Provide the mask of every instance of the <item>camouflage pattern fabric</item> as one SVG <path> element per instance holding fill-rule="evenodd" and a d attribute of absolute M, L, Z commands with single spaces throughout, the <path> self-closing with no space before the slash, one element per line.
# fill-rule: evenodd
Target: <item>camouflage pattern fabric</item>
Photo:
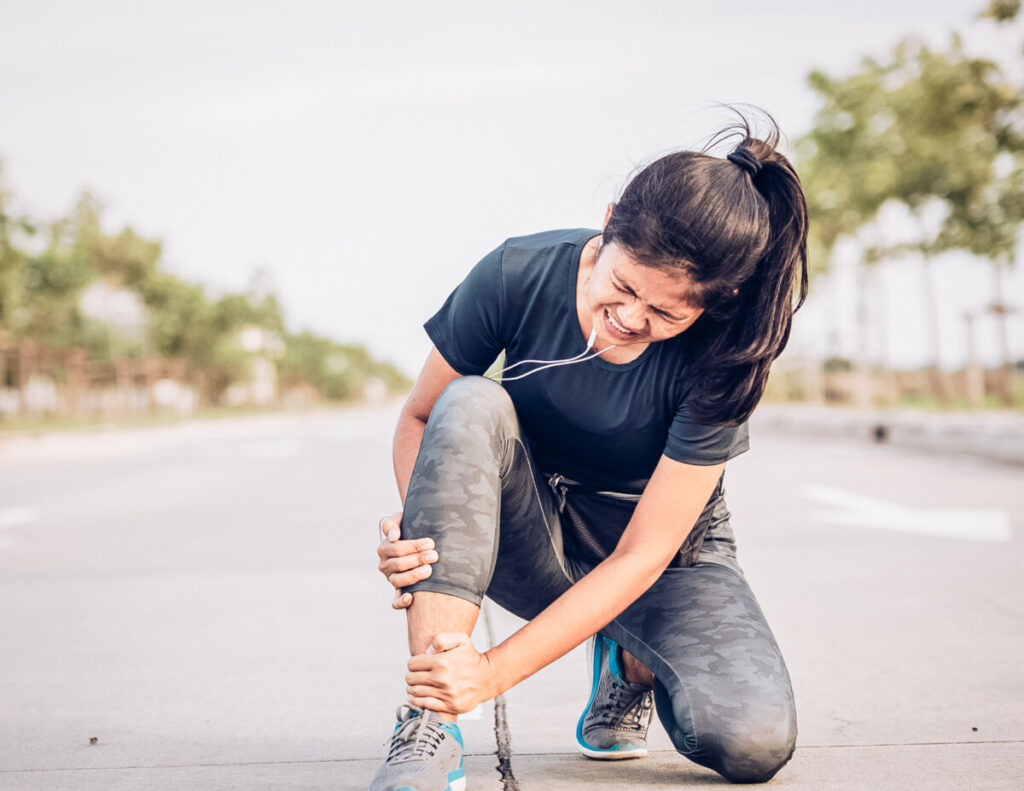
<path fill-rule="evenodd" d="M 718 499 L 706 521 L 706 533 L 700 546 L 687 545 L 693 565 L 668 568 L 648 591 L 602 631 L 651 668 L 656 678 L 655 699 L 659 717 L 679 753 L 735 782 L 762 782 L 771 778 L 793 753 L 796 734 L 794 699 L 787 670 L 770 628 L 736 561 L 735 544 L 723 498 Z M 433 537 L 439 556 L 430 577 L 406 589 L 442 592 L 480 604 L 484 595 L 522 618 L 532 619 L 596 565 L 597 561 L 566 554 L 563 545 L 563 499 L 549 486 L 547 477 L 535 468 L 521 434 L 512 402 L 500 385 L 480 377 L 459 377 L 446 388 L 432 410 L 411 480 L 402 527 L 403 538 Z"/>

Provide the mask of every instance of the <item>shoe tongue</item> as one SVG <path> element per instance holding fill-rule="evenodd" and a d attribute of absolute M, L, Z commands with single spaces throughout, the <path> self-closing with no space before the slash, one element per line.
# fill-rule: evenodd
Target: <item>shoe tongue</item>
<path fill-rule="evenodd" d="M 392 738 L 392 743 L 389 759 L 400 763 L 416 759 L 422 755 L 433 755 L 439 741 L 438 726 L 444 724 L 426 717 L 420 718 L 421 710 L 413 712 L 406 710 L 404 719 L 400 719 Z"/>

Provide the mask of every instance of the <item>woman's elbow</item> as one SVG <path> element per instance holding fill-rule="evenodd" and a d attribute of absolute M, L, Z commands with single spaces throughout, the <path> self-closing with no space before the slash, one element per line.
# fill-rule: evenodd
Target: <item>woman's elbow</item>
<path fill-rule="evenodd" d="M 643 552 L 629 547 L 619 547 L 609 556 L 609 560 L 615 559 L 617 565 L 621 565 L 620 573 L 624 574 L 634 581 L 634 585 L 638 590 L 638 596 L 652 586 L 663 573 L 675 555 L 674 550 L 671 554 Z"/>

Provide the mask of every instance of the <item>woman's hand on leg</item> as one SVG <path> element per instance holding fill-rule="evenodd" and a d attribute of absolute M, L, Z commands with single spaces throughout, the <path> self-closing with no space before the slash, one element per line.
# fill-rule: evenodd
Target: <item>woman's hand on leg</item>
<path fill-rule="evenodd" d="M 412 594 L 402 593 L 401 589 L 427 577 L 432 573 L 431 564 L 439 559 L 432 539 L 400 540 L 401 512 L 383 518 L 380 522 L 380 530 L 382 538 L 377 550 L 380 561 L 377 567 L 395 589 L 395 596 L 392 603 L 393 609 L 405 609 L 412 603 Z"/>
<path fill-rule="evenodd" d="M 452 714 L 460 714 L 470 711 L 480 703 L 490 699 L 501 693 L 494 667 L 487 655 L 477 652 L 468 635 L 461 633 L 443 633 L 435 636 L 426 653 L 411 657 L 407 666 L 409 671 L 406 676 L 408 702 L 420 707 Z"/>

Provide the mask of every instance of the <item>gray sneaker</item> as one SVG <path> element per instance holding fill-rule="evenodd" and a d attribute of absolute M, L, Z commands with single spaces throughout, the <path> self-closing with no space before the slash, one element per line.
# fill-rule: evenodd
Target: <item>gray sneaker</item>
<path fill-rule="evenodd" d="M 466 781 L 463 766 L 463 741 L 458 724 L 441 719 L 431 711 L 408 705 L 401 705 L 396 712 L 397 721 L 385 762 L 378 770 L 368 791 L 465 791 Z"/>
<path fill-rule="evenodd" d="M 608 760 L 644 757 L 647 753 L 646 735 L 653 715 L 653 691 L 651 687 L 625 681 L 619 664 L 621 657 L 619 646 L 613 641 L 598 635 L 589 642 L 591 662 L 591 691 L 590 698 L 577 726 L 577 747 L 582 754 L 590 758 Z"/>

